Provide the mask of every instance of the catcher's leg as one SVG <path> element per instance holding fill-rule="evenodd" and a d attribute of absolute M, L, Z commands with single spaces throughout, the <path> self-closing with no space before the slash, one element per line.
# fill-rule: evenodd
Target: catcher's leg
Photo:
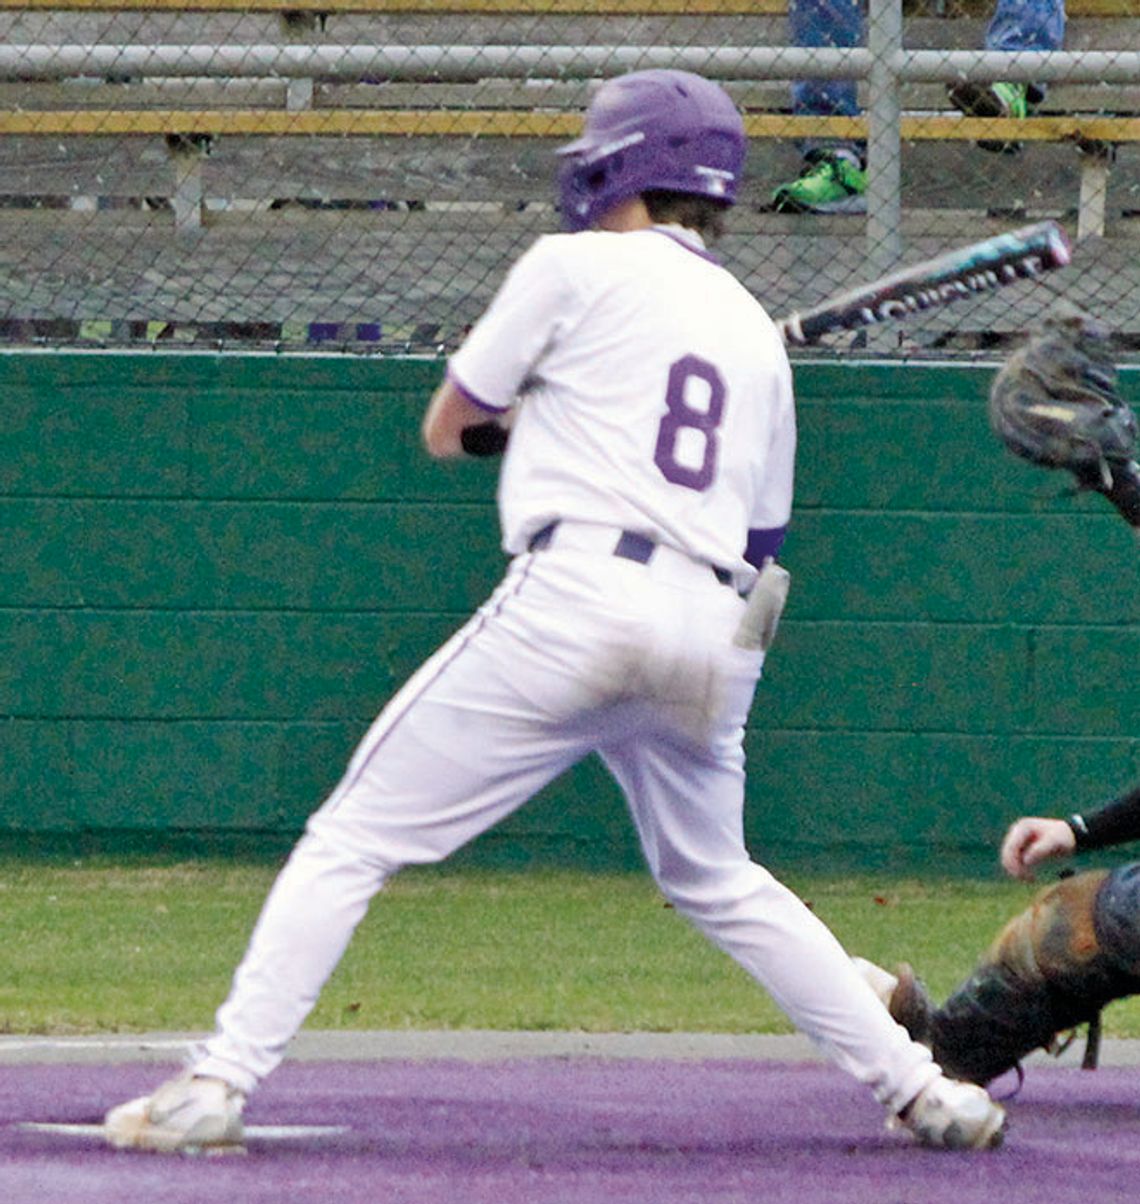
<path fill-rule="evenodd" d="M 1072 876 L 1038 893 L 1029 907 L 1006 924 L 969 978 L 939 1007 L 934 1006 L 909 967 L 902 966 L 887 1004 L 892 1014 L 915 1038 L 930 1044 L 936 1061 L 952 1076 L 984 1084 L 1013 1067 L 1033 1049 L 1050 1047 L 1058 1034 L 1093 1019 L 1108 1002 L 1140 991 L 1140 863 L 1111 872 L 1095 871 Z"/>

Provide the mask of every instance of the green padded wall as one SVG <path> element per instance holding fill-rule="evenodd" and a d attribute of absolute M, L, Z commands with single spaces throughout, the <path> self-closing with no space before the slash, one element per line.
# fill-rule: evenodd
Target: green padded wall
<path fill-rule="evenodd" d="M 240 834 L 274 849 L 289 841 L 337 778 L 356 741 L 394 688 L 490 591 L 503 569 L 494 510 L 494 465 L 433 463 L 419 450 L 419 417 L 443 367 L 440 361 L 198 353 L 27 353 L 0 355 L 0 511 L 4 534 L 0 573 L 0 828 L 10 843 L 45 833 Z M 1053 813 L 1097 802 L 1140 778 L 1134 666 L 1140 647 L 1136 539 L 1100 497 L 1070 497 L 1064 479 L 1013 460 L 987 431 L 984 402 L 993 365 L 806 362 L 796 365 L 800 423 L 797 505 L 784 559 L 794 576 L 790 605 L 758 695 L 749 732 L 749 842 L 762 861 L 786 868 L 990 871 L 1005 822 L 1026 809 Z M 599 765 L 591 760 L 459 856 L 466 863 L 634 867 L 640 859 L 620 799 Z M 1126 371 L 1125 391 L 1135 399 L 1140 373 Z"/>

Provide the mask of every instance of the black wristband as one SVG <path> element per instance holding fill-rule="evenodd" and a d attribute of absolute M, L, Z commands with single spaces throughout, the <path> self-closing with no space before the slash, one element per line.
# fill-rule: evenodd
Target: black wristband
<path fill-rule="evenodd" d="M 1084 847 L 1089 837 L 1089 832 L 1087 824 L 1084 818 L 1079 813 L 1075 813 L 1070 816 L 1065 821 L 1073 833 L 1075 841 L 1076 848 L 1080 849 Z"/>
<path fill-rule="evenodd" d="M 460 437 L 462 450 L 467 454 L 474 457 L 489 457 L 502 454 L 506 449 L 509 437 L 509 431 L 496 421 L 490 420 L 461 428 Z"/>

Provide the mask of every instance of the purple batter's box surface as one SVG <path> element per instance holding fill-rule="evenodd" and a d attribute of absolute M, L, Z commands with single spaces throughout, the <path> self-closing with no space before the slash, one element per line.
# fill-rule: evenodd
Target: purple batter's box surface
<path fill-rule="evenodd" d="M 864 1089 L 825 1063 L 547 1058 L 476 1063 L 458 1060 L 288 1063 L 267 1081 L 247 1107 L 246 1122 L 268 1136 L 251 1139 L 246 1156 L 198 1158 L 113 1151 L 89 1133 L 32 1130 L 26 1124 L 96 1124 L 108 1107 L 153 1088 L 172 1069 L 152 1064 L 0 1066 L 0 1199 L 11 1204 L 131 1204 L 136 1201 L 292 1204 L 301 1201 L 401 1204 L 705 1204 L 734 1201 L 751 1204 L 996 1204 L 1131 1201 L 1140 1198 L 1140 1068 L 1112 1067 L 1090 1072 L 1064 1067 L 1031 1068 L 1020 1094 L 1008 1102 L 1011 1126 L 1003 1149 L 974 1154 L 926 1151 L 884 1128 L 882 1112 Z M 285 1126 L 341 1126 L 341 1131 L 282 1137 Z"/>

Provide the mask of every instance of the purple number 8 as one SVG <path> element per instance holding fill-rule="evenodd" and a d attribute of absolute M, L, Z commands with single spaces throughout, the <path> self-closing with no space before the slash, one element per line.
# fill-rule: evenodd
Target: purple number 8
<path fill-rule="evenodd" d="M 695 355 L 684 355 L 670 366 L 665 398 L 667 411 L 660 422 L 653 461 L 670 483 L 702 492 L 710 486 L 716 470 L 717 452 L 716 430 L 722 420 L 727 389 L 717 369 L 709 362 Z M 705 436 L 703 461 L 697 469 L 680 463 L 677 457 L 677 445 L 681 430 L 693 428 Z M 707 407 L 700 410 L 692 406 L 687 395 L 691 378 L 703 381 L 707 389 Z"/>

